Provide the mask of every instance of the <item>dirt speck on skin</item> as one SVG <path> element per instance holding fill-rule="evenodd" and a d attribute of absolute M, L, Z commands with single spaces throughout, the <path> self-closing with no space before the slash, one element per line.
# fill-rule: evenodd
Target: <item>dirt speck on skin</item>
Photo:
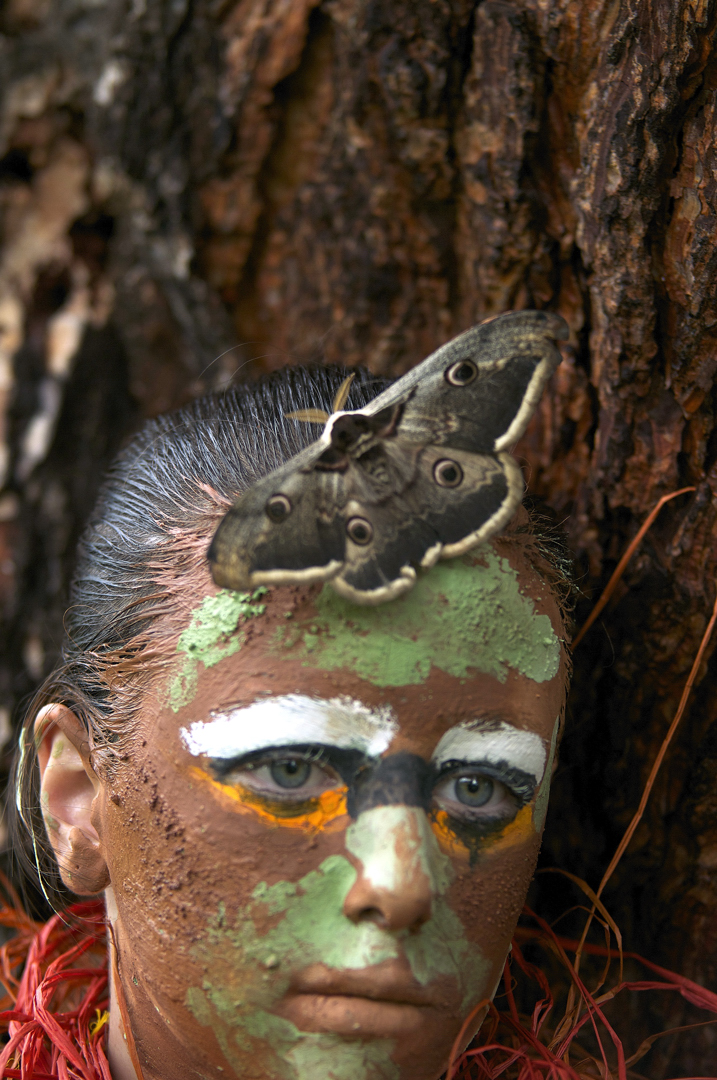
<path fill-rule="evenodd" d="M 380 687 L 345 665 L 328 671 L 314 666 L 299 642 L 276 649 L 274 632 L 290 625 L 300 635 L 320 625 L 315 602 L 321 587 L 271 590 L 264 615 L 250 621 L 241 648 L 208 668 L 198 664 L 195 697 L 176 711 L 156 698 L 147 701 L 145 739 L 117 776 L 122 792 L 121 806 L 107 798 L 102 826 L 117 892 L 127 1001 L 145 1053 L 163 1076 L 170 1070 L 174 1080 L 194 1080 L 197 1069 L 207 1074 L 227 1065 L 214 1036 L 186 1011 L 187 987 L 203 985 L 208 973 L 191 952 L 193 944 L 206 941 L 217 920 L 230 927 L 251 902 L 255 889 L 301 880 L 332 856 L 347 856 L 343 829 L 309 832 L 266 825 L 260 818 L 238 812 L 195 777 L 196 761 L 181 739 L 181 729 L 214 711 L 250 704 L 271 693 L 353 697 L 370 708 L 390 705 L 400 726 L 390 752 L 407 750 L 429 759 L 446 728 L 507 703 L 518 710 L 530 690 L 530 713 L 535 713 L 542 737 L 549 738 L 561 703 L 562 687 L 559 677 L 547 684 L 534 707 L 533 682 L 510 671 L 504 682 L 482 672 L 459 678 L 433 665 L 419 684 Z M 473 868 L 462 862 L 445 898 L 498 977 L 537 855 L 538 838 L 533 834 L 527 859 L 519 849 L 479 853 Z M 167 1043 L 166 1026 L 154 1025 L 155 1003 L 183 1035 L 185 1052 Z M 277 927 L 284 917 L 252 903 L 259 936 Z"/>

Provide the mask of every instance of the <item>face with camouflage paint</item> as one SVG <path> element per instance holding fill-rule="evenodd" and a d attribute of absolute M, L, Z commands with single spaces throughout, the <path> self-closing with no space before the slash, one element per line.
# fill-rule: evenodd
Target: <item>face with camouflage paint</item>
<path fill-rule="evenodd" d="M 284 1080 L 437 1080 L 465 1015 L 495 991 L 538 852 L 564 694 L 558 609 L 547 588 L 509 545 L 434 567 L 408 596 L 376 609 L 356 608 L 319 587 L 274 589 L 262 596 L 243 597 L 206 588 L 178 642 L 172 671 L 147 695 L 142 736 L 125 770 L 104 790 L 96 821 L 110 875 L 121 983 L 144 1080 L 208 1077 Z"/>

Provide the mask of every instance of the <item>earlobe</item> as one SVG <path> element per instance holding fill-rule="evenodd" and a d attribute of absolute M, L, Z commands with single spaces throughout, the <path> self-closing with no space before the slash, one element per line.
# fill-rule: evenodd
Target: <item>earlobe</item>
<path fill-rule="evenodd" d="M 44 707 L 35 719 L 35 734 L 38 741 L 38 759 L 41 781 L 41 806 L 48 837 L 55 853 L 63 882 L 72 891 L 80 895 L 94 895 L 104 890 L 110 882 L 108 868 L 102 852 L 101 840 L 93 821 L 93 810 L 102 791 L 102 783 L 92 768 L 88 734 L 78 717 L 66 706 L 55 704 Z"/>

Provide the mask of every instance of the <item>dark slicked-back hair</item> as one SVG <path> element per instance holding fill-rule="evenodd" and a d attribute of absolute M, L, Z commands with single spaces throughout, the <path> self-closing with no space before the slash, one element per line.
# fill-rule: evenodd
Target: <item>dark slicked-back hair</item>
<path fill-rule="evenodd" d="M 337 391 L 349 372 L 339 367 L 287 368 L 256 384 L 240 386 L 196 401 L 180 410 L 149 422 L 121 453 L 107 475 L 96 506 L 82 536 L 67 614 L 61 662 L 42 684 L 28 710 L 21 733 L 11 814 L 14 852 L 23 872 L 38 881 L 52 907 L 68 900 L 42 820 L 34 720 L 40 708 L 53 701 L 75 712 L 88 731 L 94 764 L 99 773 L 113 770 L 128 754 L 137 735 L 142 696 L 159 668 L 172 662 L 170 643 L 186 624 L 206 567 L 206 550 L 221 517 L 242 491 L 319 437 L 321 426 L 286 417 L 288 413 L 311 408 L 331 413 Z M 538 573 L 550 584 L 563 611 L 569 594 L 569 564 L 559 536 L 534 517 L 529 530 L 522 529 L 529 556 Z M 390 384 L 363 370 L 355 370 L 345 409 L 360 409 Z"/>

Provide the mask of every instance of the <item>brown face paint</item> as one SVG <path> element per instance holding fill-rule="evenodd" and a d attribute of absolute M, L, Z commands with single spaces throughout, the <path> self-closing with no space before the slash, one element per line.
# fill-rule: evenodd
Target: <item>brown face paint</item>
<path fill-rule="evenodd" d="M 355 665 L 327 667 L 325 649 L 312 664 L 311 627 L 320 627 L 313 589 L 282 589 L 266 595 L 266 612 L 242 623 L 242 647 L 232 653 L 226 640 L 223 659 L 198 669 L 194 697 L 181 706 L 164 700 L 164 685 L 146 699 L 143 739 L 112 786 L 121 802 L 102 799 L 101 832 L 119 912 L 115 925 L 123 988 L 145 1080 L 195 1080 L 197 1074 L 219 1080 L 310 1080 L 333 1073 L 342 1080 L 438 1080 L 466 1009 L 494 990 L 537 855 L 540 836 L 531 823 L 531 800 L 480 839 L 473 862 L 451 815 L 436 805 L 426 808 L 426 778 L 430 769 L 434 794 L 443 774 L 431 759 L 445 733 L 483 717 L 496 718 L 518 731 L 535 733 L 548 749 L 562 701 L 563 675 L 537 680 L 512 669 L 498 672 L 432 666 L 401 682 L 372 681 Z M 344 777 L 335 760 L 336 786 L 288 812 L 287 805 L 234 782 L 229 772 L 189 750 L 181 734 L 219 712 L 292 693 L 327 701 L 346 698 L 396 718 L 389 745 Z M 557 619 L 543 588 L 519 567 L 519 584 L 539 615 Z M 418 650 L 435 636 L 427 610 L 411 629 Z M 289 610 L 297 646 L 275 646 Z"/>

